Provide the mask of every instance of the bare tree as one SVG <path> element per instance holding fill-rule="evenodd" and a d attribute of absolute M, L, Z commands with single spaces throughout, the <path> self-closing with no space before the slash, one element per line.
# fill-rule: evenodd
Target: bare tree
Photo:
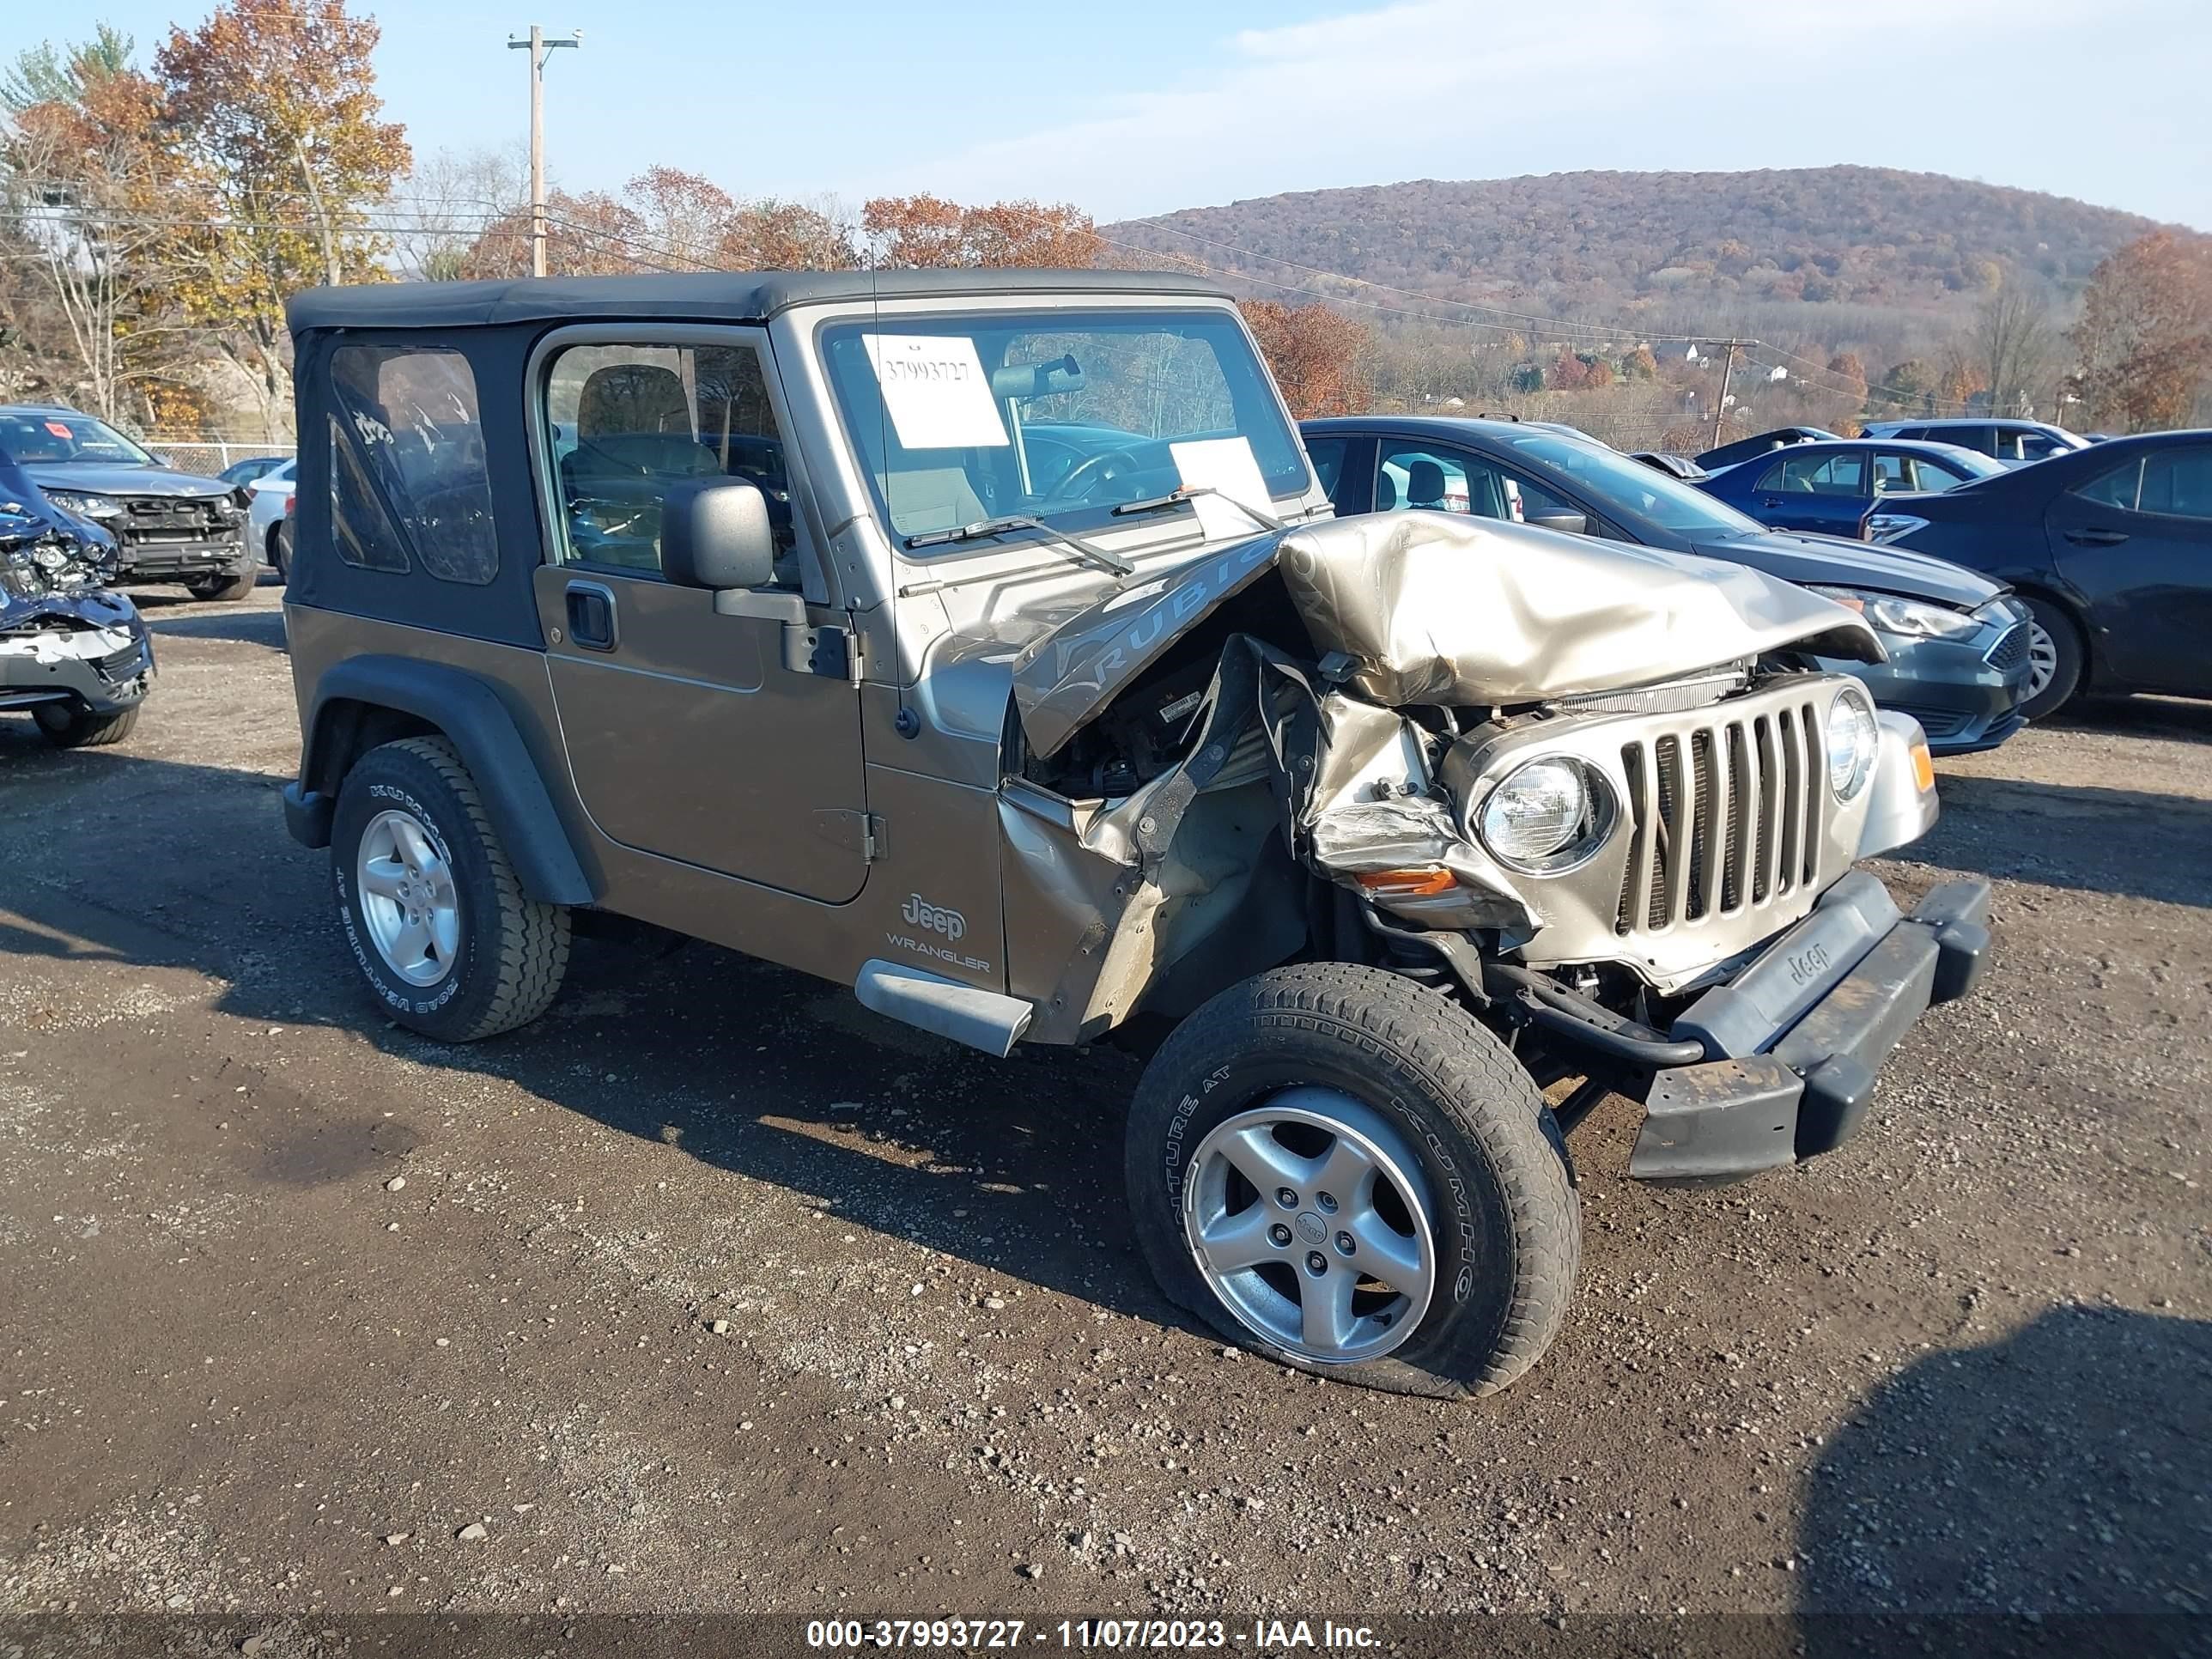
<path fill-rule="evenodd" d="M 2032 407 L 2032 389 L 2051 385 L 2056 378 L 2059 339 L 2045 297 L 2015 276 L 2006 278 L 1978 309 L 1971 337 L 1972 358 L 1987 390 L 1991 414 L 2026 414 Z"/>
<path fill-rule="evenodd" d="M 420 281 L 453 280 L 461 276 L 468 255 L 489 226 L 525 208 L 528 199 L 527 147 L 519 143 L 502 149 L 479 149 L 461 153 L 444 149 L 417 162 L 394 197 L 401 227 L 392 236 L 394 266 L 404 279 Z"/>

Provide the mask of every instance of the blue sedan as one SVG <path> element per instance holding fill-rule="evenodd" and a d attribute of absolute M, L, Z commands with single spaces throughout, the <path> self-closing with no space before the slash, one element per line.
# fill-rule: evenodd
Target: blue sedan
<path fill-rule="evenodd" d="M 1863 439 L 1801 443 L 1726 468 L 1696 482 L 1700 488 L 1771 527 L 1856 538 L 1864 518 L 1888 495 L 1938 492 L 2008 470 L 1994 459 L 1960 447 L 1928 441 Z"/>

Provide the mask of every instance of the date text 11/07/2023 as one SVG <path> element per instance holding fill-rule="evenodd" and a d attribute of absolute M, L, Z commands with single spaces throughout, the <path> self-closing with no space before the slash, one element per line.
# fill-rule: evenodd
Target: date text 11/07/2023
<path fill-rule="evenodd" d="M 1322 1621 L 1266 1620 L 1238 1628 L 1219 1620 L 1087 1619 L 1034 1624 L 1019 1619 L 917 1619 L 810 1620 L 805 1632 L 808 1647 L 832 1650 L 878 1649 L 1018 1650 L 1027 1645 L 1050 1644 L 1064 1650 L 1237 1650 L 1261 1654 L 1310 1650 L 1364 1650 L 1380 1645 L 1380 1638 L 1370 1626 Z"/>

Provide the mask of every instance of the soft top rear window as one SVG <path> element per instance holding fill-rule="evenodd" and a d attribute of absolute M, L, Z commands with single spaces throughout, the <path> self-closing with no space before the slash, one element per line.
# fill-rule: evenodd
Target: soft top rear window
<path fill-rule="evenodd" d="M 498 573 L 491 495 L 475 380 L 466 357 L 455 350 L 409 346 L 347 345 L 332 352 L 331 494 L 333 541 L 343 561 L 366 568 L 402 573 L 415 562 L 440 580 L 470 585 L 488 585 Z"/>

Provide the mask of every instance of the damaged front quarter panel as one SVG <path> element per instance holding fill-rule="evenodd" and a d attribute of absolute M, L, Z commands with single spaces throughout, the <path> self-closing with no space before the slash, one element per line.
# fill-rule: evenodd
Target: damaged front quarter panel
<path fill-rule="evenodd" d="M 1024 645 L 1013 659 L 1012 695 L 1031 756 L 1048 759 L 1112 707 L 1178 639 L 1265 580 L 1279 583 L 1297 640 L 1228 635 L 1182 759 L 1119 799 L 1074 800 L 1025 780 L 1000 791 L 1011 988 L 1038 1007 L 1034 1038 L 1076 1042 L 1112 1028 L 1191 957 L 1208 959 L 1222 984 L 1292 954 L 1305 939 L 1304 872 L 1346 886 L 1382 870 L 1439 866 L 1456 878 L 1452 893 L 1414 907 L 1431 925 L 1526 938 L 1544 920 L 1504 874 L 1467 841 L 1429 773 L 1425 731 L 1402 710 L 1492 708 L 1650 685 L 1785 647 L 1879 661 L 1882 647 L 1861 618 L 1806 590 L 1733 566 L 1453 515 L 1413 513 L 1338 520 L 1250 538 L 1145 582 L 1115 588 Z"/>

